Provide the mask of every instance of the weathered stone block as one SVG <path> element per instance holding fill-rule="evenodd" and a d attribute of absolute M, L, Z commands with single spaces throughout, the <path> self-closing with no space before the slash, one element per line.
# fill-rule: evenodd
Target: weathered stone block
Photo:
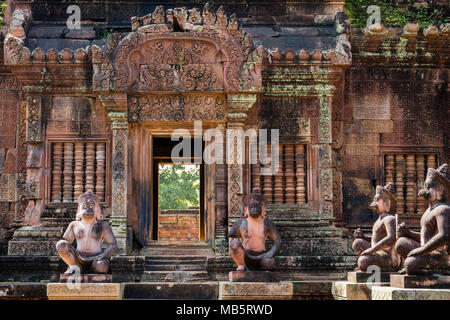
<path fill-rule="evenodd" d="M 363 120 L 362 123 L 362 128 L 365 133 L 388 133 L 393 132 L 393 121 L 391 120 Z"/>
<path fill-rule="evenodd" d="M 353 271 L 355 272 L 348 272 L 347 280 L 350 282 L 355 283 L 367 283 L 367 281 L 371 279 L 375 279 L 374 274 L 375 273 L 369 272 Z M 381 272 L 379 273 L 380 279 L 379 277 L 379 282 L 389 282 L 390 280 L 391 273 L 389 272 Z"/>
<path fill-rule="evenodd" d="M 278 272 L 260 271 L 230 271 L 229 274 L 229 281 L 234 282 L 278 282 L 282 280 L 287 278 L 282 274 Z"/>
<path fill-rule="evenodd" d="M 82 274 L 77 277 L 73 275 L 65 274 L 61 274 L 60 277 L 60 282 L 63 283 L 68 283 L 66 282 L 72 283 L 76 281 L 80 283 L 111 283 L 112 281 L 112 275 L 106 274 Z"/>
<path fill-rule="evenodd" d="M 390 283 L 391 287 L 400 288 L 435 288 L 450 289 L 450 275 L 406 275 L 392 274 L 390 277 Z"/>
<path fill-rule="evenodd" d="M 388 287 L 374 286 L 372 289 L 372 300 L 450 300 L 450 289 L 409 289 Z"/>
<path fill-rule="evenodd" d="M 121 284 L 111 283 L 83 283 L 70 285 L 61 283 L 49 283 L 47 286 L 47 296 L 49 300 L 118 300 L 122 299 L 123 293 L 123 288 Z"/>
<path fill-rule="evenodd" d="M 68 39 L 94 39 L 95 37 L 95 31 L 93 27 L 83 27 L 80 29 L 71 29 L 66 31 L 65 38 Z"/>
<path fill-rule="evenodd" d="M 31 282 L 29 283 L 0 283 L 0 300 L 47 300 L 47 284 L 43 283 L 35 283 Z"/>
<path fill-rule="evenodd" d="M 188 283 L 184 283 L 151 282 L 147 283 L 123 283 L 124 288 L 123 291 L 123 299 L 185 299 L 189 300 L 196 299 L 216 300 L 218 298 L 219 286 L 218 282 Z"/>
<path fill-rule="evenodd" d="M 290 300 L 293 296 L 293 284 L 290 282 L 265 283 L 257 282 L 219 282 L 219 300 Z"/>
<path fill-rule="evenodd" d="M 373 286 L 378 286 L 387 285 L 390 283 L 355 283 L 347 281 L 337 281 L 332 283 L 332 293 L 333 297 L 337 300 L 371 300 L 372 294 L 371 290 Z"/>

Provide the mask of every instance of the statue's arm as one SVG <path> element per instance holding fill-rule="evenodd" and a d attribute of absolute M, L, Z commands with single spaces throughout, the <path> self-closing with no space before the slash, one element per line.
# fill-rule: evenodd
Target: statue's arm
<path fill-rule="evenodd" d="M 71 222 L 68 227 L 63 236 L 63 239 L 70 243 L 71 245 L 75 239 L 74 226 L 74 222 Z"/>
<path fill-rule="evenodd" d="M 396 227 L 395 218 L 393 217 L 388 217 L 384 219 L 383 223 L 385 227 L 386 231 L 386 236 L 378 242 L 371 248 L 370 249 L 371 253 L 375 253 L 379 251 L 379 250 L 388 249 L 392 247 L 395 244 L 396 240 Z"/>
<path fill-rule="evenodd" d="M 265 223 L 267 223 L 267 229 L 269 238 L 272 240 L 272 246 L 270 250 L 266 253 L 268 258 L 272 258 L 273 256 L 277 254 L 281 246 L 281 238 L 277 229 L 275 225 L 271 220 L 267 219 L 266 218 Z"/>
<path fill-rule="evenodd" d="M 371 237 L 366 235 L 362 232 L 360 228 L 356 229 L 354 233 L 354 237 L 357 238 L 363 239 L 369 242 L 371 242 Z"/>
<path fill-rule="evenodd" d="M 421 241 L 421 237 L 420 232 L 417 232 L 409 229 L 408 232 L 408 238 L 412 239 L 420 243 Z"/>
<path fill-rule="evenodd" d="M 234 223 L 228 234 L 229 237 L 232 238 L 239 238 L 241 237 L 240 228 L 241 223 L 243 218 L 240 218 Z"/>
<path fill-rule="evenodd" d="M 103 238 L 106 242 L 107 246 L 103 252 L 102 253 L 103 257 L 101 258 L 108 258 L 110 257 L 117 251 L 118 247 L 117 242 L 115 238 L 111 228 L 108 222 L 104 221 L 103 222 Z"/>
<path fill-rule="evenodd" d="M 449 229 L 450 227 L 448 222 L 450 214 L 450 209 L 447 207 L 437 212 L 435 216 L 438 231 L 435 236 L 422 246 L 412 251 L 409 256 L 419 256 L 427 254 L 440 247 L 440 246 L 448 244 L 449 240 L 450 231 Z"/>

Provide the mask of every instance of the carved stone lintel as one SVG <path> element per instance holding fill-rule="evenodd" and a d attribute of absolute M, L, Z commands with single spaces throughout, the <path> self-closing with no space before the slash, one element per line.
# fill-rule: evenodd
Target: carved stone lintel
<path fill-rule="evenodd" d="M 42 99 L 40 96 L 29 96 L 27 97 L 26 132 L 26 141 L 29 142 L 34 142 L 34 143 L 43 141 L 42 134 L 42 105 L 41 107 Z"/>

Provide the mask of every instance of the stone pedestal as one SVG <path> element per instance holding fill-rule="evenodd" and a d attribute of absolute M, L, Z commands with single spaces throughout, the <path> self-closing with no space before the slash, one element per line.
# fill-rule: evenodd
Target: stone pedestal
<path fill-rule="evenodd" d="M 282 280 L 286 280 L 287 277 L 282 274 L 278 272 L 260 271 L 230 271 L 229 274 L 229 281 L 234 282 L 278 282 Z"/>
<path fill-rule="evenodd" d="M 83 274 L 79 275 L 79 277 L 72 275 L 65 274 L 61 274 L 60 277 L 60 283 L 68 283 L 66 282 L 72 283 L 76 282 L 81 283 L 111 283 L 112 281 L 112 275 L 106 274 Z"/>
<path fill-rule="evenodd" d="M 118 300 L 122 299 L 123 291 L 121 284 L 111 283 L 82 283 L 69 285 L 68 283 L 49 283 L 47 286 L 47 296 L 49 300 Z"/>
<path fill-rule="evenodd" d="M 372 300 L 450 300 L 450 289 L 409 289 L 389 287 L 373 286 L 372 289 Z"/>
<path fill-rule="evenodd" d="M 219 282 L 219 300 L 291 300 L 293 296 L 293 284 L 290 282 Z"/>
<path fill-rule="evenodd" d="M 382 272 L 378 274 L 370 272 L 354 271 L 352 272 L 348 272 L 347 277 L 347 281 L 354 283 L 358 283 L 377 282 L 388 283 L 390 280 L 391 272 Z"/>
<path fill-rule="evenodd" d="M 13 239 L 9 241 L 8 248 L 8 255 L 21 256 L 46 256 L 57 255 L 56 244 L 62 237 L 64 231 L 62 227 L 36 227 L 24 226 L 14 232 Z"/>
<path fill-rule="evenodd" d="M 371 300 L 372 294 L 372 290 L 371 292 L 372 287 L 377 286 L 386 286 L 390 283 L 375 283 L 371 282 L 367 283 L 355 283 L 347 281 L 337 281 L 332 283 L 332 294 L 335 300 Z"/>
<path fill-rule="evenodd" d="M 390 276 L 390 286 L 396 288 L 416 288 L 439 289 L 450 289 L 450 275 L 404 275 L 394 274 Z"/>

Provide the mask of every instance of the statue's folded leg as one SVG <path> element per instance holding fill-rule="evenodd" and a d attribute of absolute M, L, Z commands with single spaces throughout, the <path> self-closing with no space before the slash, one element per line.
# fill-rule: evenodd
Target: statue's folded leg
<path fill-rule="evenodd" d="M 82 267 L 77 258 L 76 250 L 70 243 L 65 240 L 61 240 L 56 243 L 56 248 L 59 254 L 63 260 L 69 267 L 67 271 L 64 273 L 68 273 L 72 274 L 75 272 L 74 267 L 78 267 L 81 273 Z"/>
<path fill-rule="evenodd" d="M 384 269 L 393 267 L 391 256 L 389 255 L 385 252 L 377 252 L 376 254 L 359 256 L 358 261 L 358 266 L 360 270 L 365 272 L 371 266 L 377 266 L 381 269 L 386 268 Z"/>
<path fill-rule="evenodd" d="M 397 240 L 395 246 L 396 252 L 404 259 L 406 259 L 407 255 L 413 250 L 419 247 L 420 247 L 420 243 L 412 239 L 406 237 L 402 237 L 398 239 Z"/>
<path fill-rule="evenodd" d="M 263 271 L 267 271 L 274 270 L 276 265 L 275 260 L 273 257 L 271 258 L 265 258 L 260 261 L 260 269 Z"/>
<path fill-rule="evenodd" d="M 404 264 L 406 273 L 409 275 L 431 274 L 433 271 L 437 271 L 450 270 L 450 258 L 447 254 L 442 254 L 436 251 L 435 251 L 430 254 L 419 256 L 407 257 Z"/>
<path fill-rule="evenodd" d="M 107 273 L 109 269 L 109 265 L 110 263 L 108 258 L 104 258 L 106 259 L 92 261 L 91 270 L 91 271 L 95 273 Z"/>
<path fill-rule="evenodd" d="M 358 238 L 354 240 L 352 244 L 352 248 L 357 255 L 359 255 L 365 250 L 371 247 L 371 243 L 364 239 Z"/>
<path fill-rule="evenodd" d="M 243 247 L 241 241 L 237 240 L 238 239 L 233 239 L 230 244 L 230 253 L 233 259 L 237 266 L 237 271 L 245 271 L 245 266 L 246 268 L 245 261 L 245 252 Z"/>

